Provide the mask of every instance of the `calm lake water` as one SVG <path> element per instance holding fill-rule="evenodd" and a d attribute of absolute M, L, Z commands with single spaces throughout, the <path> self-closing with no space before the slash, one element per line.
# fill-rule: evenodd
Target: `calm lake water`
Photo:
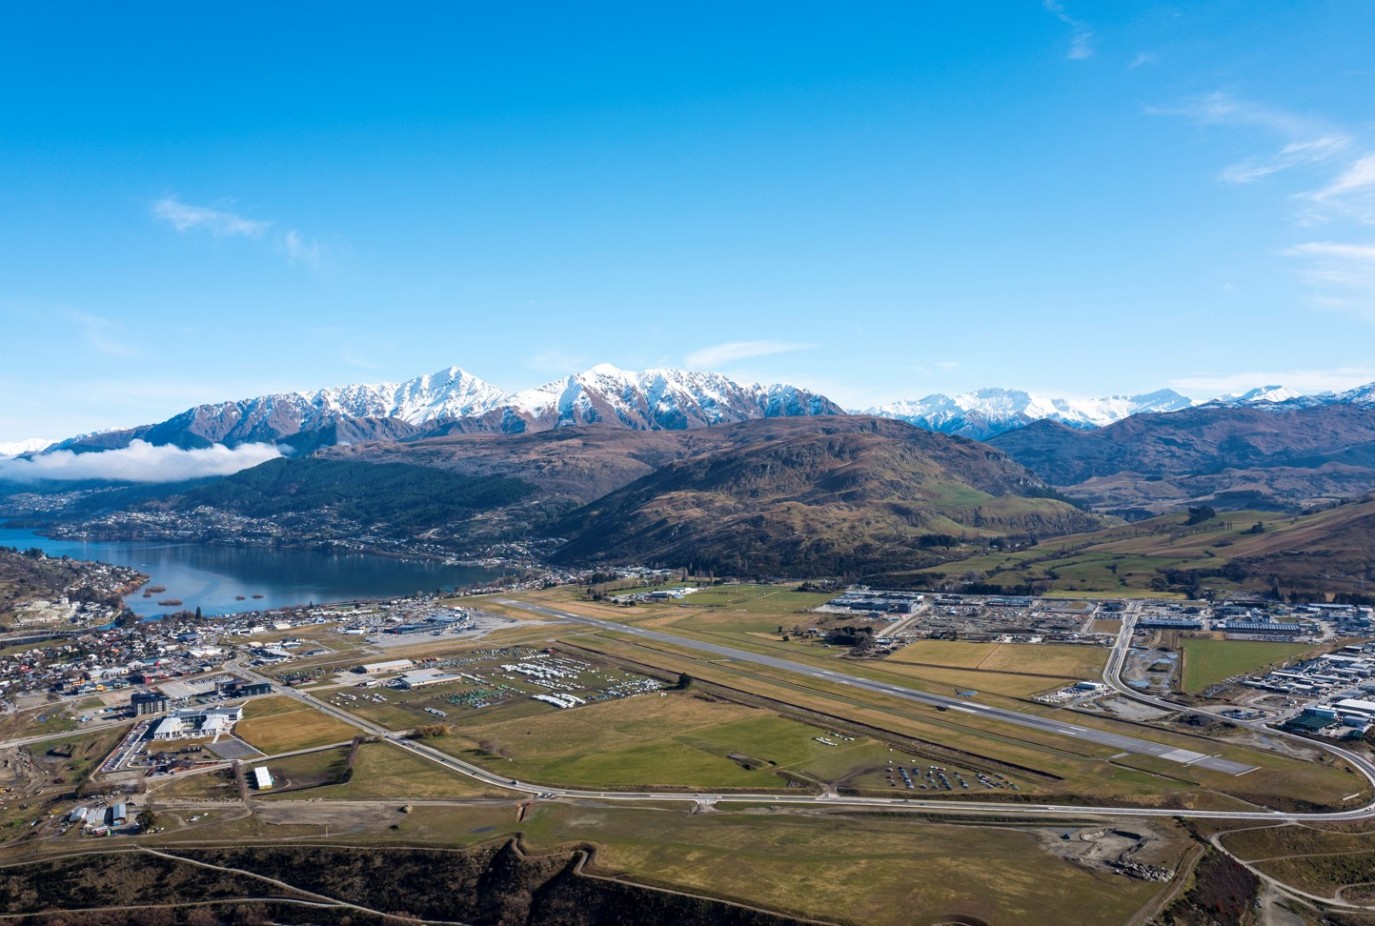
<path fill-rule="evenodd" d="M 318 551 L 148 542 L 88 542 L 45 538 L 30 531 L 0 528 L 0 546 L 28 549 L 38 547 L 48 555 L 105 562 L 134 568 L 151 576 L 151 585 L 165 585 L 167 591 L 145 599 L 139 591 L 125 599 L 133 612 L 144 616 L 200 607 L 206 616 L 303 604 L 398 596 L 487 582 L 501 574 L 497 570 L 406 561 L 368 555 L 337 555 Z M 158 599 L 181 599 L 179 607 L 158 607 Z"/>

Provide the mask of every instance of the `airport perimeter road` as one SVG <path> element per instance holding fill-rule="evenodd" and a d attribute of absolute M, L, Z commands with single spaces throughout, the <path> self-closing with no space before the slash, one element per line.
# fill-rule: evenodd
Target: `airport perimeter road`
<path fill-rule="evenodd" d="M 500 604 L 561 620 L 700 651 L 713 655 L 799 674 L 931 706 L 976 715 L 1022 727 L 1104 746 L 1129 753 L 1153 756 L 1182 764 L 1237 775 L 1252 771 L 1255 767 L 1222 758 L 1133 737 L 1090 728 L 1052 718 L 1022 713 L 962 699 L 938 695 L 776 657 L 618 623 L 582 616 L 551 608 L 508 599 L 498 599 Z"/>
<path fill-rule="evenodd" d="M 1334 812 L 1284 813 L 1275 810 L 1221 811 L 1151 807 L 1084 806 L 998 802 L 972 802 L 766 792 L 750 793 L 715 793 L 670 791 L 636 792 L 565 788 L 509 779 L 338 708 L 299 689 L 275 686 L 277 690 L 411 753 L 483 783 L 544 800 L 589 800 L 633 804 L 637 802 L 684 801 L 707 805 L 731 803 L 844 807 L 945 814 L 955 816 L 1016 816 L 1081 818 L 1087 816 L 1130 817 L 1188 817 L 1272 823 L 1357 821 L 1375 817 L 1375 804 Z M 241 664 L 234 668 L 248 679 L 268 681 Z M 604 623 L 569 615 L 572 620 L 595 624 Z M 621 624 L 610 624 L 611 629 L 626 630 Z M 813 675 L 811 667 L 800 666 L 801 670 Z M 557 617 L 563 613 L 540 608 Z M 518 607 L 530 607 L 522 603 L 510 602 Z"/>

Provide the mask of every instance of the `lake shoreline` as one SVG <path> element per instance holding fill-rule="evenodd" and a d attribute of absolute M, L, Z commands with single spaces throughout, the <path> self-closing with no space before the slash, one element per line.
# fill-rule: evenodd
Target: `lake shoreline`
<path fill-rule="evenodd" d="M 49 537 L 30 529 L 17 529 L 8 525 L 0 528 L 0 546 L 42 550 L 46 555 L 106 563 L 133 568 L 150 577 L 147 581 L 169 589 L 159 600 L 180 600 L 179 610 L 199 609 L 210 617 L 338 602 L 383 600 L 430 592 L 489 585 L 529 568 L 486 564 L 474 565 L 361 551 L 260 544 L 203 543 L 161 540 L 119 541 Z M 140 617 L 169 614 L 174 608 L 161 606 L 135 589 L 123 597 L 127 608 Z"/>

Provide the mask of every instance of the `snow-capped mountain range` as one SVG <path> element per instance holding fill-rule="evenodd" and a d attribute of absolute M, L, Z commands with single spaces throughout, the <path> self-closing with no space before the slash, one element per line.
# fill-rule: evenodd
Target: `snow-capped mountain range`
<path fill-rule="evenodd" d="M 721 374 L 665 369 L 635 373 L 603 363 L 585 372 L 516 393 L 500 401 L 496 407 L 533 427 L 612 422 L 634 429 L 684 429 L 758 418 L 843 414 L 843 410 L 824 397 L 792 385 L 741 384 Z"/>
<path fill-rule="evenodd" d="M 402 440 L 459 432 L 480 431 L 518 433 L 576 425 L 601 424 L 637 430 L 686 429 L 758 418 L 845 414 L 844 410 L 823 396 L 787 384 L 742 384 L 719 374 L 674 370 L 624 371 L 606 364 L 512 394 L 454 367 L 400 383 L 357 384 L 308 392 L 285 393 L 197 406 L 158 424 L 73 438 L 58 445 L 58 449 L 99 450 L 126 446 L 132 440 L 186 447 L 263 442 L 286 443 L 301 449 L 373 439 Z"/>
<path fill-rule="evenodd" d="M 405 440 L 463 432 L 519 433 L 590 424 L 641 430 L 691 429 L 758 418 L 866 414 L 899 419 L 930 430 L 983 440 L 1044 418 L 1081 429 L 1099 428 L 1137 414 L 1173 412 L 1195 406 L 1260 408 L 1278 410 L 1342 403 L 1375 406 L 1375 383 L 1338 393 L 1304 395 L 1276 385 L 1200 402 L 1172 390 L 1089 399 L 1052 398 L 1019 390 L 988 388 L 951 396 L 940 394 L 848 412 L 822 395 L 788 384 L 744 384 L 717 373 L 666 369 L 630 372 L 605 364 L 528 389 L 507 392 L 455 366 L 399 383 L 359 384 L 200 405 L 157 424 L 80 436 L 57 443 L 41 440 L 0 444 L 0 459 L 47 449 L 99 450 L 123 447 L 136 440 L 187 447 L 265 442 L 288 444 L 304 452 L 319 446 L 374 440 Z"/>
<path fill-rule="evenodd" d="M 1345 404 L 1375 406 L 1375 382 L 1339 392 L 1330 391 L 1313 394 L 1303 394 L 1284 386 L 1272 385 L 1264 386 L 1239 394 L 1224 395 L 1203 404 L 1211 406 L 1240 407 L 1241 406 L 1278 409 L 1313 407 L 1322 405 Z"/>
<path fill-rule="evenodd" d="M 1246 408 L 1279 411 L 1338 404 L 1375 406 L 1375 383 L 1343 391 L 1303 394 L 1284 386 L 1269 385 L 1204 401 L 1195 400 L 1168 388 L 1145 394 L 1111 396 L 1095 399 L 1049 398 L 1019 390 L 989 388 L 951 396 L 936 394 L 914 401 L 893 402 L 868 409 L 862 413 L 901 419 L 923 428 L 983 440 L 1039 420 L 1052 420 L 1071 427 L 1085 429 L 1103 427 L 1137 414 L 1173 412 L 1196 406 Z"/>
<path fill-rule="evenodd" d="M 915 401 L 894 402 L 867 409 L 864 413 L 903 420 L 923 428 L 982 440 L 1037 420 L 1050 419 L 1073 427 L 1088 428 L 1102 427 L 1138 413 L 1176 411 L 1196 404 L 1189 398 L 1170 389 L 1139 395 L 1083 399 L 1049 398 L 1018 390 L 987 388 L 952 396 L 937 393 Z"/>

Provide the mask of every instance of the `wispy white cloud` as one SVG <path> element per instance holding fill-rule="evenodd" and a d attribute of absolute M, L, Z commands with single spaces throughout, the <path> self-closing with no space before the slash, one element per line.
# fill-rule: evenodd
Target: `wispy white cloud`
<path fill-rule="evenodd" d="M 1344 367 L 1335 369 L 1318 369 L 1298 368 L 1285 370 L 1255 371 L 1221 374 L 1199 374 L 1170 380 L 1168 386 L 1196 399 L 1208 400 L 1225 394 L 1239 394 L 1264 385 L 1282 385 L 1305 394 L 1341 391 L 1375 381 L 1375 367 Z"/>
<path fill-rule="evenodd" d="M 1309 302 L 1318 307 L 1342 311 L 1375 322 L 1375 244 L 1357 244 L 1327 241 L 1302 243 L 1286 250 L 1284 254 L 1297 260 L 1301 279 L 1310 287 Z"/>
<path fill-rule="evenodd" d="M 1285 252 L 1288 256 L 1307 256 L 1356 261 L 1370 264 L 1375 268 L 1375 244 L 1358 245 L 1333 242 L 1309 242 L 1292 247 Z"/>
<path fill-rule="evenodd" d="M 1249 183 L 1279 172 L 1300 166 L 1319 163 L 1335 157 L 1350 146 L 1351 140 L 1346 135 L 1334 134 L 1308 140 L 1294 142 L 1284 145 L 1279 151 L 1267 156 L 1252 157 L 1228 166 L 1221 173 L 1221 179 L 1235 183 Z"/>
<path fill-rule="evenodd" d="M 1304 217 L 1310 222 L 1321 221 L 1334 216 L 1350 218 L 1362 224 L 1375 224 L 1375 152 L 1366 152 L 1349 165 L 1336 177 L 1323 187 L 1299 197 L 1313 208 Z"/>
<path fill-rule="evenodd" d="M 952 372 L 960 367 L 960 362 L 951 360 L 943 360 L 930 363 L 917 364 L 905 368 L 906 370 L 917 374 L 924 379 L 938 379 L 944 375 Z"/>
<path fill-rule="evenodd" d="M 693 367 L 710 368 L 742 360 L 804 350 L 814 349 L 816 344 L 765 340 L 730 342 L 702 348 L 690 353 L 684 358 L 687 365 Z"/>
<path fill-rule="evenodd" d="M 1258 129 L 1286 140 L 1277 151 L 1247 158 L 1226 167 L 1219 174 L 1221 180 L 1236 183 L 1248 183 L 1295 168 L 1324 164 L 1338 159 L 1353 147 L 1354 139 L 1347 132 L 1334 128 L 1321 119 L 1293 113 L 1219 91 L 1177 105 L 1147 107 L 1148 114 L 1183 117 L 1200 124 Z M 1363 213 L 1358 200 L 1367 192 L 1375 189 L 1375 153 L 1367 152 L 1344 166 L 1339 176 L 1321 189 L 1298 195 L 1315 207 Z"/>
<path fill-rule="evenodd" d="M 1093 41 L 1094 33 L 1086 23 L 1070 16 L 1062 3 L 1057 0 L 1043 0 L 1043 7 L 1071 29 L 1070 48 L 1065 56 L 1071 60 L 1082 60 L 1092 57 L 1094 53 Z"/>
<path fill-rule="evenodd" d="M 185 203 L 173 196 L 168 196 L 153 202 L 152 211 L 155 217 L 168 223 L 177 231 L 183 233 L 195 230 L 206 230 L 218 236 L 238 236 L 256 239 L 260 237 L 272 226 L 273 222 L 250 219 L 227 211 Z"/>
<path fill-rule="evenodd" d="M 1127 65 L 1128 70 L 1134 70 L 1147 65 L 1156 63 L 1158 59 L 1157 55 L 1153 53 L 1143 52 L 1138 52 Z"/>
<path fill-rule="evenodd" d="M 567 374 L 572 371 L 582 369 L 590 365 L 593 361 L 587 354 L 569 351 L 560 347 L 546 347 L 524 360 L 522 366 L 540 373 Z"/>
<path fill-rule="evenodd" d="M 183 234 L 196 231 L 208 232 L 218 237 L 240 237 L 256 240 L 261 239 L 279 224 L 270 220 L 254 220 L 225 210 L 189 204 L 173 196 L 167 196 L 154 202 L 150 208 L 154 217 L 165 222 L 178 232 Z M 286 228 L 268 237 L 274 249 L 290 263 L 318 269 L 327 255 L 325 248 L 316 240 L 307 238 L 296 228 Z"/>
<path fill-rule="evenodd" d="M 1277 151 L 1245 159 L 1223 169 L 1219 179 L 1234 183 L 1250 183 L 1288 171 L 1297 171 L 1311 183 L 1315 175 L 1328 177 L 1318 188 L 1287 192 L 1288 201 L 1297 207 L 1292 219 L 1299 228 L 1332 223 L 1332 237 L 1342 234 L 1341 224 L 1375 225 L 1375 153 L 1367 144 L 1357 149 L 1359 135 L 1331 127 L 1324 120 L 1284 111 L 1218 91 L 1175 107 L 1152 107 L 1152 114 L 1182 116 L 1202 124 L 1257 128 L 1286 140 Z M 1341 310 L 1375 322 L 1375 248 L 1367 244 L 1329 240 L 1300 243 L 1284 251 L 1309 289 L 1307 301 L 1316 307 Z"/>
<path fill-rule="evenodd" d="M 305 241 L 294 228 L 285 232 L 281 241 L 281 249 L 288 261 L 294 264 L 305 264 L 312 267 L 318 267 L 323 259 L 324 252 L 320 244 L 316 240 Z"/>
<path fill-rule="evenodd" d="M 102 355 L 113 357 L 133 357 L 141 353 L 125 334 L 122 327 L 119 323 L 95 314 L 78 310 L 63 310 L 61 314 L 65 315 L 73 325 L 87 345 Z"/>
<path fill-rule="evenodd" d="M 342 349 L 341 358 L 344 362 L 356 367 L 367 369 L 380 369 L 381 365 L 365 357 L 358 352 L 351 346 L 346 346 Z"/>
<path fill-rule="evenodd" d="M 1153 115 L 1182 117 L 1201 124 L 1257 127 L 1295 138 L 1325 133 L 1324 128 L 1318 121 L 1253 101 L 1241 99 L 1226 91 L 1218 91 L 1172 105 L 1155 105 L 1146 107 L 1146 113 Z"/>
<path fill-rule="evenodd" d="M 146 483 L 170 482 L 203 477 L 228 475 L 282 456 L 279 448 L 268 444 L 249 444 L 230 449 L 222 445 L 188 450 L 170 446 L 156 446 L 137 440 L 123 449 L 77 454 L 66 450 L 27 459 L 0 460 L 0 478 L 18 481 L 102 479 Z"/>

